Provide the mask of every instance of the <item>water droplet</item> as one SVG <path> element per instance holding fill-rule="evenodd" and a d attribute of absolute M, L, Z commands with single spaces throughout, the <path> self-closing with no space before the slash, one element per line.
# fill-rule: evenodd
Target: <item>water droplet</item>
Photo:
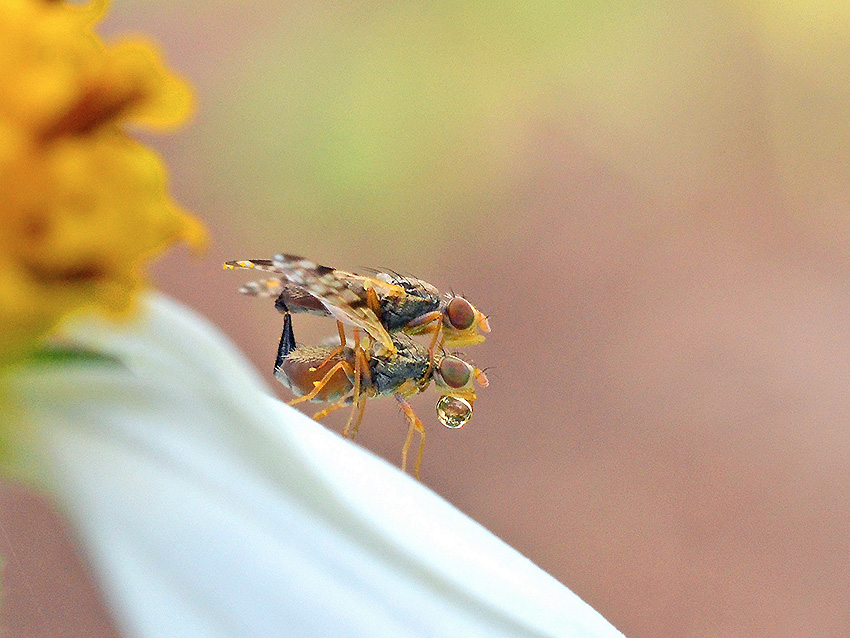
<path fill-rule="evenodd" d="M 453 429 L 460 428 L 468 422 L 472 415 L 472 405 L 466 400 L 462 398 L 449 396 L 442 396 L 436 405 L 436 409 L 440 422 L 447 427 Z"/>

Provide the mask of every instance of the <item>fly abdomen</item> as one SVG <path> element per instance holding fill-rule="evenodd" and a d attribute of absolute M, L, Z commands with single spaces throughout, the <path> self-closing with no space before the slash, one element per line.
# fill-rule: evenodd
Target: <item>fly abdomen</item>
<path fill-rule="evenodd" d="M 353 390 L 354 350 L 347 347 L 326 361 L 328 355 L 333 352 L 333 348 L 320 346 L 299 346 L 284 357 L 280 365 L 275 371 L 275 377 L 298 397 L 308 394 L 313 390 L 315 382 L 323 381 L 332 368 L 341 362 L 345 362 L 324 383 L 323 387 L 312 400 L 316 402 L 332 402 L 340 399 Z M 361 372 L 361 388 L 367 389 L 369 385 L 368 379 Z"/>

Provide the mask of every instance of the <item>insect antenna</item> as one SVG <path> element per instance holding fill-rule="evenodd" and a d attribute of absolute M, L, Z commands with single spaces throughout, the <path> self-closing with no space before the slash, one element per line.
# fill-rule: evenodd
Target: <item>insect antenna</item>
<path fill-rule="evenodd" d="M 485 376 L 485 378 L 489 378 L 489 374 L 488 373 L 494 370 L 498 370 L 498 366 L 489 366 L 479 370 Z M 498 374 L 493 378 L 498 379 Z"/>

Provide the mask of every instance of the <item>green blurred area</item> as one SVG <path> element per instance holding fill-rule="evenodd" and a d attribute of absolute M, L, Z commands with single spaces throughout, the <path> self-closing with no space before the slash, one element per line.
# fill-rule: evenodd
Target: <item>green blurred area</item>
<path fill-rule="evenodd" d="M 126 25 L 151 33 L 163 42 L 173 63 L 199 84 L 202 114 L 187 143 L 195 145 L 192 177 L 217 203 L 221 214 L 259 240 L 273 228 L 285 227 L 294 244 L 308 248 L 332 244 L 344 253 L 346 242 L 367 243 L 379 233 L 386 239 L 378 250 L 391 261 L 431 238 L 461 242 L 486 222 L 507 231 L 516 220 L 499 217 L 493 202 L 522 186 L 522 174 L 537 162 L 535 140 L 545 136 L 559 136 L 591 150 L 614 171 L 631 176 L 646 192 L 676 208 L 711 188 L 736 194 L 746 206 L 746 191 L 764 179 L 808 232 L 834 233 L 843 216 L 850 151 L 847 138 L 850 54 L 850 10 L 844 2 L 556 2 L 255 2 L 251 4 L 117 0 L 106 30 Z M 639 211 L 623 211 L 631 223 L 644 224 Z"/>

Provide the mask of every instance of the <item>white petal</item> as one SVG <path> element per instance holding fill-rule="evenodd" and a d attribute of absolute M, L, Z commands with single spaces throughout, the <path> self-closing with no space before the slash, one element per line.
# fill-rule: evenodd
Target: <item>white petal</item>
<path fill-rule="evenodd" d="M 573 593 L 415 480 L 266 394 L 265 386 L 229 343 L 199 319 L 170 301 L 154 296 L 134 328 L 91 323 L 71 331 L 78 342 L 121 357 L 126 368 L 99 365 L 47 366 L 22 373 L 14 383 L 40 433 L 40 450 L 51 487 L 79 531 L 126 635 L 150 637 L 367 636 L 558 636 L 613 637 L 622 635 Z"/>

